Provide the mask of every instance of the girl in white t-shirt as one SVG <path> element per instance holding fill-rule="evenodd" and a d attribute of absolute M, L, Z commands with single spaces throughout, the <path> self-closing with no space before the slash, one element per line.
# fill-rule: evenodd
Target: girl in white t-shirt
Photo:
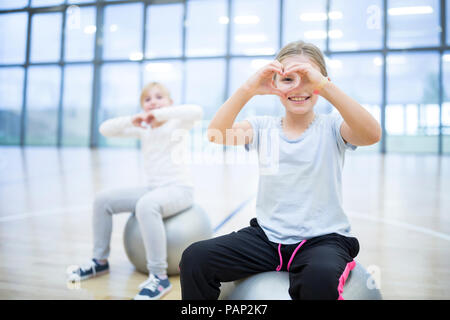
<path fill-rule="evenodd" d="M 163 219 L 188 208 L 193 205 L 193 185 L 187 165 L 179 161 L 172 161 L 172 151 L 180 146 L 182 139 L 172 139 L 172 134 L 176 129 L 187 130 L 192 128 L 195 121 L 200 120 L 203 114 L 202 108 L 196 105 L 186 105 L 174 106 L 168 90 L 161 83 L 153 82 L 145 86 L 142 91 L 140 100 L 143 111 L 136 115 L 120 117 L 107 120 L 101 124 L 99 131 L 106 137 L 115 137 L 136 138 L 140 139 L 144 166 L 147 181 L 146 186 L 142 187 L 107 190 L 100 193 L 95 199 L 93 213 L 93 233 L 94 238 L 93 259 L 85 266 L 81 267 L 76 271 L 82 280 L 109 272 L 108 256 L 109 258 L 113 214 L 124 212 L 135 212 L 145 247 L 149 277 L 140 287 L 140 291 L 134 299 L 159 299 L 171 289 L 171 285 L 167 276 L 167 246 Z"/>

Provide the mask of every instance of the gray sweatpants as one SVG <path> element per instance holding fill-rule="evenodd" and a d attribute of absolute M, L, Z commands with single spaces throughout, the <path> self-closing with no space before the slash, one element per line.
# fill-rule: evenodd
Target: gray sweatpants
<path fill-rule="evenodd" d="M 93 257 L 97 259 L 106 259 L 109 257 L 111 236 L 112 232 L 112 218 L 113 214 L 125 212 L 135 212 L 143 239 L 144 246 L 145 246 L 148 270 L 155 274 L 165 274 L 167 267 L 167 247 L 165 230 L 163 222 L 163 218 L 171 216 L 193 205 L 193 188 L 180 186 L 166 186 L 152 189 L 147 187 L 108 190 L 99 193 L 94 202 L 93 227 L 94 244 Z"/>

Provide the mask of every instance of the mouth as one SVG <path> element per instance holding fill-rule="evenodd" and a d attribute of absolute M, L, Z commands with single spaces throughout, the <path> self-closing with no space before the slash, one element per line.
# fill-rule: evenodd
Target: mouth
<path fill-rule="evenodd" d="M 301 104 L 305 103 L 312 97 L 310 96 L 303 95 L 301 96 L 296 95 L 288 97 L 288 101 L 289 100 L 296 104 Z"/>

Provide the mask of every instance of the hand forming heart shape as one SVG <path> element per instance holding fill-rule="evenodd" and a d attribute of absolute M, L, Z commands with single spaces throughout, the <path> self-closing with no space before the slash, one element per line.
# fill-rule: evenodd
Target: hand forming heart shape
<path fill-rule="evenodd" d="M 272 86 L 276 89 L 280 90 L 281 91 L 286 95 L 286 94 L 299 86 L 301 82 L 301 78 L 299 74 L 295 72 L 284 75 L 277 75 L 275 80 L 272 82 Z"/>

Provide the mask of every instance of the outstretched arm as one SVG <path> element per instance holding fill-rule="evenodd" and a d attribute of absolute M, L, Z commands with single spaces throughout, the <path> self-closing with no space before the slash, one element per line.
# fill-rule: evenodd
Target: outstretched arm
<path fill-rule="evenodd" d="M 103 122 L 100 126 L 99 130 L 102 135 L 106 137 L 116 137 L 135 138 L 139 138 L 141 130 L 144 130 L 138 127 L 133 125 L 133 116 L 125 116 L 123 117 L 119 117 L 107 120 Z"/>

